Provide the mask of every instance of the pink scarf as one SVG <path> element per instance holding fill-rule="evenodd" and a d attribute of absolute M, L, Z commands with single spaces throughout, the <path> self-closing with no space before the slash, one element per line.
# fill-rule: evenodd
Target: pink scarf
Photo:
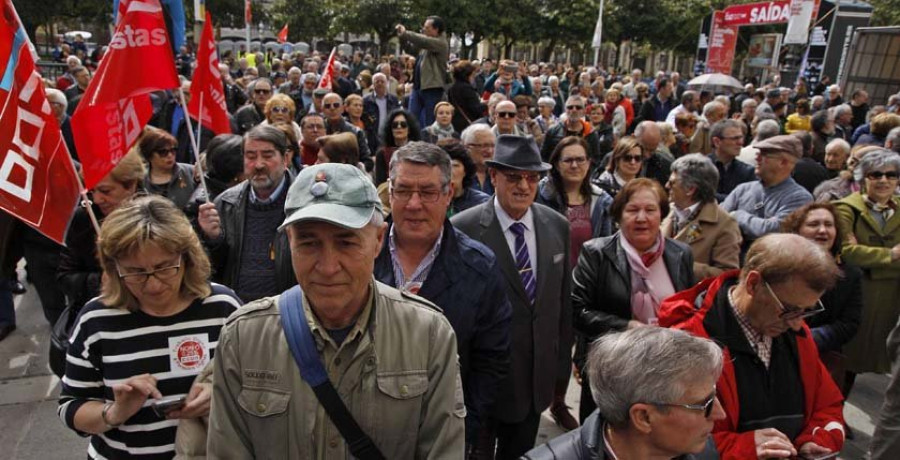
<path fill-rule="evenodd" d="M 631 272 L 631 301 L 633 318 L 645 324 L 655 324 L 658 310 L 661 300 L 654 295 L 654 287 L 650 279 L 650 267 L 662 256 L 665 246 L 665 239 L 660 232 L 656 242 L 649 252 L 640 254 L 623 236 L 620 241 L 626 254 Z"/>

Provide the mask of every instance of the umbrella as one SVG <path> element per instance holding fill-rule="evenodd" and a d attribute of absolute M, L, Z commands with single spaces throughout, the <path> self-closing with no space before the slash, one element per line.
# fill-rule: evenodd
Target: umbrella
<path fill-rule="evenodd" d="M 743 89 L 741 82 L 732 76 L 719 73 L 713 73 L 711 74 L 704 74 L 694 78 L 687 83 L 688 88 L 704 90 L 708 89 L 717 92 L 731 92 Z"/>
<path fill-rule="evenodd" d="M 75 35 L 80 34 L 84 40 L 89 40 L 92 38 L 92 34 L 90 32 L 84 31 L 71 31 L 65 33 L 65 38 L 70 40 L 75 38 Z"/>

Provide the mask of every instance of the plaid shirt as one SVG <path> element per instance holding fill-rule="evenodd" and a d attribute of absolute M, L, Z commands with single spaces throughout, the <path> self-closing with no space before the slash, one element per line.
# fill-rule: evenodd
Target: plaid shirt
<path fill-rule="evenodd" d="M 734 286 L 728 292 L 728 300 L 737 321 L 745 335 L 746 338 L 751 347 L 756 353 L 767 369 L 770 363 L 772 350 L 772 338 L 759 333 L 753 328 L 748 319 L 736 306 L 733 297 Z"/>

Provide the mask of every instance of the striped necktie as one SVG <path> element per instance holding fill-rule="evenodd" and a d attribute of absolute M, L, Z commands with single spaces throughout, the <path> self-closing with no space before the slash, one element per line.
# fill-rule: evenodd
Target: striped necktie
<path fill-rule="evenodd" d="M 524 235 L 526 229 L 525 225 L 520 222 L 515 222 L 509 228 L 515 235 L 515 253 L 516 265 L 526 294 L 531 303 L 534 304 L 536 293 L 536 282 L 529 255 L 528 249 Z"/>

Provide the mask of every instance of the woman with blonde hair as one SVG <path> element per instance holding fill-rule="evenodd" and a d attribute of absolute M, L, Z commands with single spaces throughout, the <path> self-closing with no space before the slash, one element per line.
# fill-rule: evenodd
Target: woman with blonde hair
<path fill-rule="evenodd" d="M 195 377 L 210 363 L 225 319 L 241 305 L 237 296 L 227 287 L 209 283 L 210 263 L 190 223 L 181 211 L 166 199 L 150 196 L 127 201 L 105 218 L 98 240 L 98 257 L 103 271 L 101 295 L 86 304 L 72 333 L 57 413 L 68 427 L 81 434 L 90 434 L 89 457 L 124 458 L 151 452 L 155 455 L 174 455 L 175 432 L 180 420 L 208 416 L 212 387 L 206 383 L 194 383 Z"/>
<path fill-rule="evenodd" d="M 302 138 L 301 130 L 298 124 L 294 121 L 296 112 L 296 106 L 293 100 L 287 94 L 275 94 L 267 101 L 264 109 L 264 113 L 266 118 L 261 124 L 268 125 L 274 125 L 280 123 L 289 124 L 298 140 Z"/>

